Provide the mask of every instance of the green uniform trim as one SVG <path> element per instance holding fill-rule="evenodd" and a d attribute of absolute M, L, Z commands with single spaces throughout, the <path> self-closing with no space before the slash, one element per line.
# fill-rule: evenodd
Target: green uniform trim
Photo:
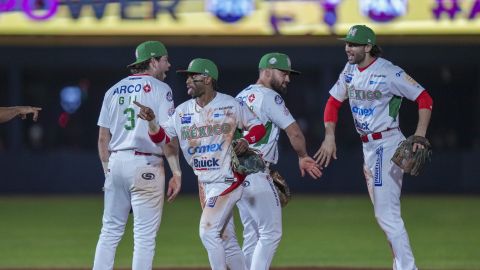
<path fill-rule="evenodd" d="M 255 146 L 257 147 L 262 145 L 263 144 L 267 144 L 269 140 L 272 129 L 272 123 L 273 122 L 269 121 L 263 126 L 265 126 L 266 132 L 263 138 L 254 145 Z"/>
<path fill-rule="evenodd" d="M 394 95 L 390 101 L 389 102 L 389 116 L 390 116 L 396 120 L 399 113 L 399 111 L 401 104 L 403 98 L 399 96 Z"/>

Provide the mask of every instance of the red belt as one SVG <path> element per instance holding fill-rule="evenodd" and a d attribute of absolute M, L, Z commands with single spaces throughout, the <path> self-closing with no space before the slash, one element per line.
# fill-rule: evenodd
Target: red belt
<path fill-rule="evenodd" d="M 134 155 L 149 156 L 156 156 L 160 157 L 161 155 L 151 153 L 147 153 L 134 150 L 132 151 L 134 151 Z M 119 151 L 112 151 L 113 153 L 117 153 Z M 125 151 L 123 150 L 118 150 L 121 151 Z"/>
<path fill-rule="evenodd" d="M 151 153 L 147 153 L 136 151 L 134 151 L 134 155 L 150 156 L 155 155 Z"/>
<path fill-rule="evenodd" d="M 382 132 L 385 132 L 390 130 L 399 129 L 397 128 L 389 128 L 385 130 L 380 132 L 377 132 L 370 134 L 360 136 L 361 140 L 361 141 L 365 143 L 370 141 L 368 135 L 371 135 L 372 139 L 373 140 L 377 140 L 382 139 Z"/>

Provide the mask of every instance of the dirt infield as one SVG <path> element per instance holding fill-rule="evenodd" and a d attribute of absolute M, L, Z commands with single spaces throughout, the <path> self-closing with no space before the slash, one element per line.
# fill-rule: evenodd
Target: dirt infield
<path fill-rule="evenodd" d="M 367 268 L 345 267 L 313 267 L 315 266 L 309 267 L 299 267 L 292 266 L 288 267 L 274 267 L 270 270 L 389 270 L 385 268 Z M 89 268 L 0 268 L 0 270 L 92 270 Z M 154 270 L 209 270 L 210 268 L 186 267 L 169 267 L 165 268 L 154 268 Z M 116 269 L 119 270 L 129 270 L 129 268 L 124 268 L 122 269 Z"/>

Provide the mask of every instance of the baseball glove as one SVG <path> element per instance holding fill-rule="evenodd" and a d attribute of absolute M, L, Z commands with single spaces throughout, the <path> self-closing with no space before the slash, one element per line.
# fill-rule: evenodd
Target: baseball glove
<path fill-rule="evenodd" d="M 430 161 L 432 153 L 431 146 L 428 140 L 424 137 L 413 135 L 405 140 L 400 144 L 391 160 L 398 166 L 403 169 L 404 173 L 409 173 L 410 175 L 417 176 L 421 172 L 425 165 L 427 161 Z M 424 149 L 418 149 L 413 153 L 413 146 L 415 142 L 424 146 Z"/>
<path fill-rule="evenodd" d="M 280 202 L 282 207 L 284 207 L 287 205 L 291 198 L 291 193 L 286 181 L 280 174 L 278 171 L 272 170 L 271 169 L 270 174 L 270 175 L 273 180 L 273 182 L 279 196 Z"/>
<path fill-rule="evenodd" d="M 250 148 L 245 152 L 240 155 L 236 155 L 235 151 L 232 149 L 236 146 L 236 141 L 232 141 L 231 159 L 232 167 L 233 171 L 245 176 L 250 174 L 259 172 L 264 171 L 266 166 L 258 151 Z"/>

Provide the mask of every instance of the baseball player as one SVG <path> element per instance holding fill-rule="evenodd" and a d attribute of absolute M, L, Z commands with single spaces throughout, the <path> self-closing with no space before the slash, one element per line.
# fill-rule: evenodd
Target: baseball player
<path fill-rule="evenodd" d="M 27 116 L 29 114 L 33 114 L 33 121 L 37 122 L 39 111 L 43 110 L 41 109 L 43 108 L 29 106 L 16 106 L 12 107 L 0 107 L 0 123 L 3 123 L 9 121 L 15 117 L 19 115 L 23 121 Z"/>
<path fill-rule="evenodd" d="M 346 42 L 345 48 L 348 60 L 335 85 L 330 90 L 330 97 L 326 105 L 324 114 L 325 130 L 325 137 L 319 149 L 314 156 L 319 165 L 327 167 L 332 157 L 337 160 L 335 138 L 335 130 L 339 109 L 343 101 L 349 100 L 355 126 L 363 143 L 364 163 L 364 171 L 369 192 L 374 208 L 375 216 L 380 226 L 385 233 L 393 253 L 393 269 L 400 270 L 410 270 L 417 269 L 410 245 L 408 235 L 401 216 L 400 200 L 403 172 L 391 159 L 399 143 L 405 138 L 399 128 L 399 109 L 403 97 L 418 103 L 419 113 L 418 123 L 415 135 L 425 137 L 430 120 L 433 101 L 427 91 L 401 69 L 390 62 L 380 57 L 381 50 L 376 44 L 376 36 L 372 29 L 364 25 L 356 25 L 351 27 L 346 37 L 342 39 Z M 414 151 L 419 147 L 424 147 L 419 144 L 414 146 Z"/>
<path fill-rule="evenodd" d="M 162 156 L 166 156 L 173 174 L 169 184 L 167 193 L 168 201 L 172 201 L 180 191 L 181 183 L 181 172 L 178 160 L 178 142 L 165 140 L 159 141 L 163 147 L 159 147 L 151 141 L 148 135 L 148 126 L 146 121 L 138 121 L 139 108 L 133 104 L 137 101 L 153 108 L 159 122 L 166 121 L 174 111 L 172 92 L 169 86 L 163 82 L 170 65 L 166 48 L 162 43 L 155 41 L 147 41 L 136 47 L 136 61 L 128 66 L 133 74 L 121 80 L 106 92 L 98 122 L 100 128 L 98 145 L 100 157 L 105 174 L 103 224 L 96 250 L 93 269 L 98 270 L 113 269 L 115 252 L 124 232 L 130 210 L 133 210 L 134 236 L 134 248 L 132 269 L 141 270 L 152 269 L 152 264 L 155 248 L 155 240 L 160 224 L 164 198 L 165 177 Z"/>
<path fill-rule="evenodd" d="M 261 59 L 258 66 L 259 70 L 259 77 L 256 83 L 249 86 L 235 97 L 254 112 L 267 129 L 266 135 L 258 142 L 252 145 L 252 148 L 259 150 L 268 167 L 266 171 L 248 175 L 244 183 L 244 193 L 237 205 L 244 229 L 243 251 L 248 269 L 257 270 L 268 270 L 282 235 L 282 220 L 280 203 L 269 172 L 269 166 L 278 162 L 278 142 L 280 131 L 285 129 L 291 144 L 298 156 L 300 172 L 303 178 L 306 170 L 315 180 L 322 175 L 316 163 L 307 153 L 305 139 L 299 126 L 289 111 L 280 94 L 286 94 L 291 74 L 299 74 L 299 72 L 291 69 L 291 63 L 289 57 L 284 53 L 266 53 Z M 227 229 L 233 230 L 233 221 Z"/>
<path fill-rule="evenodd" d="M 194 171 L 205 191 L 205 206 L 202 213 L 199 231 L 202 242 L 208 253 L 211 269 L 216 270 L 227 270 L 226 255 L 221 236 L 225 226 L 231 218 L 234 205 L 242 197 L 244 177 L 233 172 L 231 166 L 231 151 L 242 153 L 248 149 L 248 145 L 259 141 L 265 135 L 265 128 L 257 118 L 245 107 L 232 97 L 216 91 L 218 76 L 218 69 L 212 61 L 207 59 L 197 58 L 191 61 L 187 70 L 176 71 L 187 74 L 186 84 L 192 99 L 185 102 L 176 108 L 175 113 L 163 127 L 159 127 L 154 120 L 153 112 L 149 108 L 139 105 L 142 109 L 140 117 L 151 122 L 149 132 L 152 140 L 159 141 L 165 138 L 178 137 L 185 158 Z M 231 145 L 236 128 L 248 130 L 248 134 L 239 140 L 234 150 Z"/>

